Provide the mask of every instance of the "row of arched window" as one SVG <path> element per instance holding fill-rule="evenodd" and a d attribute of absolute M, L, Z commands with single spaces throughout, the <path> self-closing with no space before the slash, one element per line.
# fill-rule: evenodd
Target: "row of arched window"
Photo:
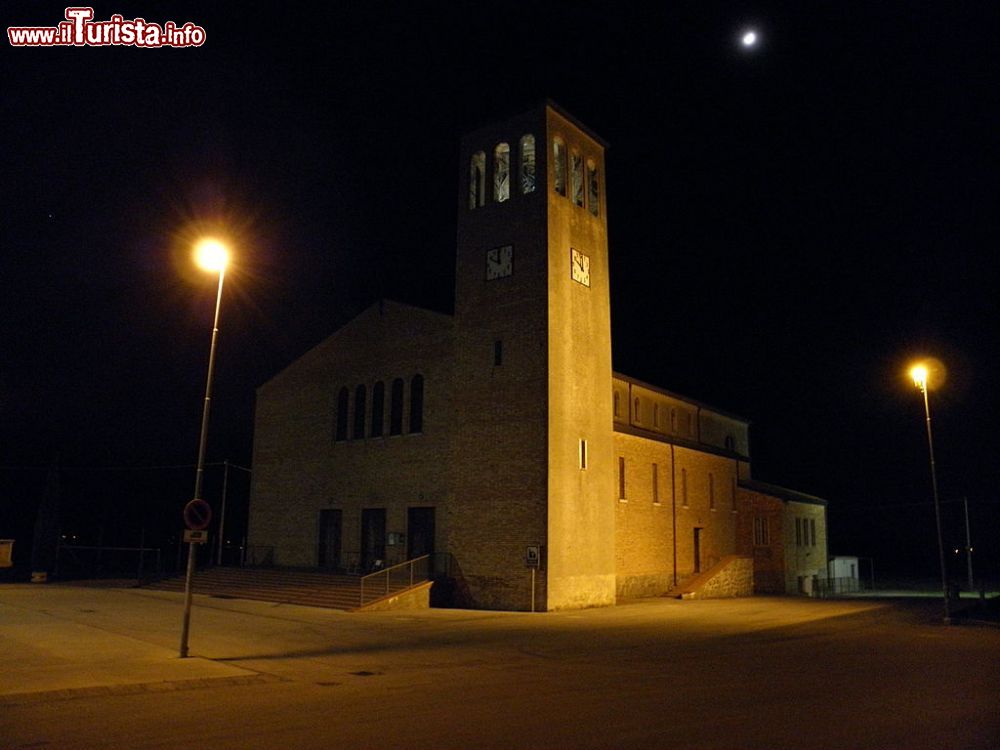
<path fill-rule="evenodd" d="M 390 436 L 403 434 L 404 420 L 404 395 L 405 383 L 402 378 L 396 378 L 390 384 L 388 420 L 386 425 L 386 390 L 384 381 L 376 381 L 372 387 L 370 400 L 367 387 L 363 384 L 356 385 L 353 392 L 353 409 L 351 409 L 352 393 L 346 385 L 338 391 L 334 435 L 336 441 L 369 437 L 382 437 L 387 427 Z M 407 432 L 411 434 L 422 432 L 424 393 L 424 377 L 418 374 L 410 379 L 410 393 Z"/>
<path fill-rule="evenodd" d="M 568 150 L 563 140 L 557 136 L 553 141 L 554 189 L 557 193 L 572 200 L 575 205 L 586 208 L 595 216 L 599 215 L 600 192 L 598 168 L 594 159 L 585 159 L 576 149 Z M 511 149 L 509 143 L 501 142 L 494 147 L 492 158 L 492 200 L 498 203 L 506 202 L 511 196 Z M 536 186 L 536 150 L 534 134 L 524 134 L 518 143 L 517 178 L 519 189 L 522 194 L 534 193 Z M 485 206 L 487 188 L 487 154 L 483 151 L 477 151 L 472 156 L 470 162 L 469 209 Z"/>
<path fill-rule="evenodd" d="M 658 430 L 668 430 L 672 433 L 684 432 L 689 436 L 694 436 L 694 422 L 690 413 L 685 411 L 679 412 L 672 407 L 669 411 L 669 428 L 662 424 L 663 420 L 661 416 L 659 404 L 653 403 L 651 412 L 652 426 Z M 633 409 L 631 417 L 634 424 L 642 426 L 643 422 L 643 414 L 640 399 L 636 396 L 633 401 Z M 613 417 L 622 418 L 623 407 L 619 392 L 615 391 L 613 395 Z"/>
<path fill-rule="evenodd" d="M 496 145 L 493 152 L 493 174 L 492 197 L 495 202 L 501 203 L 510 199 L 511 148 L 507 142 L 501 142 Z M 534 192 L 536 187 L 535 137 L 531 134 L 525 134 L 520 139 L 519 146 L 517 178 L 520 192 L 525 195 Z M 472 155 L 470 163 L 470 181 L 469 208 L 473 209 L 484 205 L 486 196 L 486 154 L 482 151 L 478 151 Z"/>
<path fill-rule="evenodd" d="M 575 149 L 569 151 L 567 160 L 567 147 L 560 137 L 554 137 L 553 145 L 554 191 L 562 196 L 571 198 L 574 204 L 580 207 L 586 206 L 593 216 L 599 215 L 599 178 L 597 166 L 593 159 L 587 159 L 585 164 L 582 155 Z"/>

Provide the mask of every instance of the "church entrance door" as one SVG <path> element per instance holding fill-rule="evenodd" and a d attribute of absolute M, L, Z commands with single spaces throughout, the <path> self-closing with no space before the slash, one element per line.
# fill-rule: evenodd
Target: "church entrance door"
<path fill-rule="evenodd" d="M 318 562 L 319 568 L 336 569 L 341 568 L 341 549 L 342 511 L 338 509 L 325 509 L 320 511 Z"/>
<path fill-rule="evenodd" d="M 384 566 L 385 554 L 386 528 L 386 508 L 369 508 L 362 511 L 361 548 L 361 561 L 363 572 L 370 572 L 375 566 L 377 561 Z"/>
<path fill-rule="evenodd" d="M 435 525 L 435 507 L 410 507 L 408 511 L 407 546 L 407 559 L 411 559 L 425 555 L 432 555 L 434 551 Z"/>

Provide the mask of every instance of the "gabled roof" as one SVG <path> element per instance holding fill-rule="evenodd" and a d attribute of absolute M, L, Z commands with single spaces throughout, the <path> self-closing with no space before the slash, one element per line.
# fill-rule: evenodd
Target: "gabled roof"
<path fill-rule="evenodd" d="M 823 506 L 826 507 L 828 504 L 827 500 L 811 495 L 768 483 L 753 480 L 743 479 L 738 479 L 738 487 L 769 495 L 785 501 L 798 502 Z"/>
<path fill-rule="evenodd" d="M 681 401 L 701 409 L 709 411 L 726 418 L 741 422 L 748 425 L 752 422 L 749 419 L 699 401 L 690 397 L 682 395 L 648 383 L 622 373 L 617 371 L 612 371 L 612 377 L 625 381 L 643 388 L 657 392 L 667 397 Z"/>
<path fill-rule="evenodd" d="M 408 322 L 443 331 L 451 328 L 454 320 L 452 315 L 431 310 L 388 299 L 380 299 L 367 307 L 342 325 L 305 353 L 291 362 L 260 386 L 258 390 L 279 379 L 290 370 L 322 354 L 327 349 L 335 344 L 337 340 L 355 328 L 369 324 L 372 320 L 386 317 L 390 315 L 404 315 Z"/>

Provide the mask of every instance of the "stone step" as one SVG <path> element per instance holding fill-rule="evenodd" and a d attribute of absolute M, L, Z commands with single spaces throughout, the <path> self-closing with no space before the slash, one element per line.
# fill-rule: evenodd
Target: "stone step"
<path fill-rule="evenodd" d="M 195 573 L 192 582 L 192 592 L 222 598 L 236 598 L 348 610 L 358 608 L 361 603 L 361 579 L 357 576 L 311 571 L 246 569 L 234 568 L 211 568 Z M 408 586 L 391 584 L 386 592 L 384 581 L 373 581 L 365 586 L 365 604 L 382 596 L 404 590 Z M 185 576 L 177 576 L 144 586 L 153 590 L 180 592 L 185 590 Z"/>

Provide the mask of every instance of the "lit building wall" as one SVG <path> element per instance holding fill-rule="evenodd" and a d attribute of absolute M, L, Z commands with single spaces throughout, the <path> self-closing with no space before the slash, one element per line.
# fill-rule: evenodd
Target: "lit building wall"
<path fill-rule="evenodd" d="M 319 564 L 321 512 L 340 510 L 340 540 L 328 539 L 326 567 L 359 568 L 362 543 L 361 519 L 365 509 L 385 509 L 385 531 L 404 535 L 402 544 L 384 549 L 383 563 L 390 564 L 405 557 L 409 507 L 436 507 L 435 549 L 443 550 L 447 543 L 447 511 L 450 494 L 448 466 L 452 378 L 452 318 L 391 301 L 374 305 L 257 390 L 253 460 L 254 472 L 248 543 L 259 552 L 272 548 L 274 564 L 288 566 L 315 566 Z M 423 377 L 422 423 L 418 433 L 410 430 L 412 376 Z M 392 384 L 397 378 L 403 381 L 399 434 L 392 429 Z M 384 386 L 381 430 L 372 428 L 373 392 L 380 381 Z M 337 440 L 338 393 L 347 388 L 346 436 Z M 364 386 L 363 435 L 355 434 L 358 386 Z M 331 559 L 336 550 L 340 560 Z"/>

